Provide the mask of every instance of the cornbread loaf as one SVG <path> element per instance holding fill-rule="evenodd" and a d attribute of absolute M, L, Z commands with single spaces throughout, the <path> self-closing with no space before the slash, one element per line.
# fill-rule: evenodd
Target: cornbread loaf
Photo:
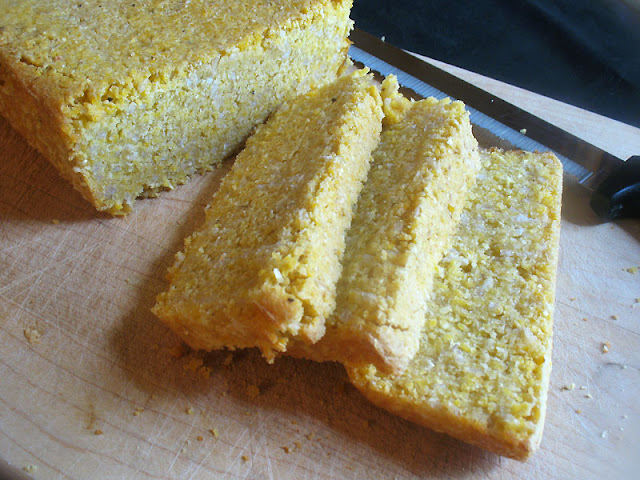
<path fill-rule="evenodd" d="M 352 383 L 376 404 L 403 417 L 506 456 L 523 460 L 536 449 L 541 439 L 545 414 L 546 398 L 551 367 L 552 322 L 559 238 L 562 168 L 555 155 L 492 150 L 482 154 L 483 168 L 470 194 L 453 245 L 439 265 L 417 353 L 402 376 L 386 375 L 372 366 L 348 369 Z"/>
<path fill-rule="evenodd" d="M 74 185 L 97 209 L 120 215 L 130 210 L 135 198 L 183 183 L 195 172 L 208 169 L 239 148 L 254 126 L 265 119 L 283 100 L 334 80 L 346 59 L 352 0 L 260 0 L 122 1 L 84 0 L 78 3 L 61 0 L 0 1 L 0 113 Z"/>
<path fill-rule="evenodd" d="M 371 76 L 358 71 L 284 105 L 250 138 L 207 208 L 205 224 L 186 241 L 184 253 L 179 253 L 169 272 L 170 289 L 159 296 L 153 311 L 191 347 L 204 350 L 257 346 L 270 362 L 276 353 L 285 351 L 289 341 L 315 342 L 323 335 L 325 319 L 335 306 L 335 287 L 339 274 L 346 232 L 352 217 L 352 210 L 369 168 L 372 152 L 379 140 L 382 115 L 381 98 Z"/>
<path fill-rule="evenodd" d="M 373 154 L 372 165 L 357 204 L 351 228 L 348 232 L 342 273 L 338 282 L 335 312 L 327 319 L 325 336 L 315 345 L 300 345 L 290 350 L 292 354 L 316 360 L 332 360 L 354 365 L 375 364 L 381 371 L 399 373 L 403 371 L 417 350 L 420 331 L 423 325 L 426 303 L 437 265 L 450 245 L 451 235 L 458 223 L 468 190 L 474 181 L 479 167 L 477 143 L 472 133 L 469 115 L 462 103 L 430 98 L 411 103 L 399 94 L 396 77 L 389 77 L 383 84 L 382 91 L 385 119 L 380 142 Z"/>

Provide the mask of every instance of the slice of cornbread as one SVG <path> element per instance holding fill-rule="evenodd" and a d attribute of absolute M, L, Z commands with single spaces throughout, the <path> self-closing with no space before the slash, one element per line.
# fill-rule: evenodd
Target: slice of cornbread
<path fill-rule="evenodd" d="M 70 2 L 63 0 L 0 1 L 0 113 L 36 148 L 98 209 L 115 214 L 127 213 L 136 197 L 184 183 L 192 173 L 210 168 L 238 148 L 256 124 L 262 121 L 284 100 L 333 80 L 345 61 L 352 22 L 349 17 L 352 0 L 219 0 L 106 2 L 102 0 Z"/>
<path fill-rule="evenodd" d="M 176 263 L 169 271 L 170 289 L 160 295 L 153 311 L 191 347 L 204 350 L 258 346 L 269 361 L 277 352 L 285 351 L 290 338 L 313 343 L 323 335 L 325 319 L 335 306 L 335 287 L 340 271 L 340 259 L 344 250 L 345 236 L 352 217 L 352 210 L 369 168 L 372 152 L 379 140 L 382 116 L 381 97 L 370 76 L 361 71 L 338 79 L 335 83 L 310 92 L 283 106 L 248 141 L 208 207 L 204 226 L 185 241 L 185 252 L 177 255 Z"/>
<path fill-rule="evenodd" d="M 501 454 L 523 460 L 534 451 L 541 440 L 551 364 L 552 323 L 559 238 L 562 168 L 555 155 L 493 150 L 483 154 L 483 168 L 469 196 L 453 246 L 439 264 L 432 298 L 429 303 L 418 352 L 401 376 L 384 375 L 373 366 L 348 369 L 353 384 L 376 404 L 403 417 Z"/>
<path fill-rule="evenodd" d="M 380 142 L 373 154 L 372 166 L 358 202 L 351 227 L 348 232 L 342 272 L 337 288 L 336 309 L 327 320 L 325 336 L 315 345 L 299 345 L 289 349 L 291 354 L 317 360 L 331 360 L 353 365 L 373 364 L 385 372 L 400 373 L 405 369 L 418 348 L 419 335 L 423 325 L 427 297 L 430 292 L 437 265 L 450 245 L 451 235 L 458 223 L 468 190 L 473 183 L 480 165 L 477 143 L 472 133 L 469 115 L 462 103 L 430 98 L 411 103 L 399 94 L 395 77 L 389 77 L 383 84 L 382 92 L 386 116 Z"/>

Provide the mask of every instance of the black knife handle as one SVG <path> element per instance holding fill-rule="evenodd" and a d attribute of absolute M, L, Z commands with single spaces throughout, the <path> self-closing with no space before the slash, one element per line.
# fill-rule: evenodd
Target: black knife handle
<path fill-rule="evenodd" d="M 607 178 L 593 192 L 590 203 L 593 210 L 605 221 L 615 220 L 621 218 L 640 218 L 640 156 L 632 156 L 618 168 L 609 174 Z"/>

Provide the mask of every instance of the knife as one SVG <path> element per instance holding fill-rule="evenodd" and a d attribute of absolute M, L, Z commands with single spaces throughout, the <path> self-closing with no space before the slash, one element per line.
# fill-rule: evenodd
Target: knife
<path fill-rule="evenodd" d="M 350 57 L 355 61 L 384 76 L 395 74 L 401 86 L 414 92 L 413 98 L 435 97 L 440 99 L 446 97 L 463 101 L 470 112 L 471 123 L 488 130 L 518 148 L 531 151 L 552 150 L 561 161 L 565 172 L 577 178 L 579 183 L 591 191 L 591 207 L 604 222 L 626 217 L 640 219 L 640 156 L 633 156 L 625 161 L 501 99 L 382 40 L 355 27 L 349 38 L 353 43 L 349 50 Z"/>

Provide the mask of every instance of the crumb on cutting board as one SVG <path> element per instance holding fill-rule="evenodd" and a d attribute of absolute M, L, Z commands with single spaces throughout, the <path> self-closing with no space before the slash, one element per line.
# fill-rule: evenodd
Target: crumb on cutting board
<path fill-rule="evenodd" d="M 186 351 L 184 345 L 180 344 L 177 345 L 169 349 L 169 354 L 174 358 L 178 359 L 185 355 Z"/>
<path fill-rule="evenodd" d="M 39 344 L 41 341 L 41 333 L 35 328 L 26 328 L 23 332 L 26 339 L 27 339 L 30 344 Z"/>
<path fill-rule="evenodd" d="M 251 384 L 247 386 L 246 392 L 248 397 L 252 399 L 254 399 L 260 395 L 260 389 L 257 385 Z"/>

